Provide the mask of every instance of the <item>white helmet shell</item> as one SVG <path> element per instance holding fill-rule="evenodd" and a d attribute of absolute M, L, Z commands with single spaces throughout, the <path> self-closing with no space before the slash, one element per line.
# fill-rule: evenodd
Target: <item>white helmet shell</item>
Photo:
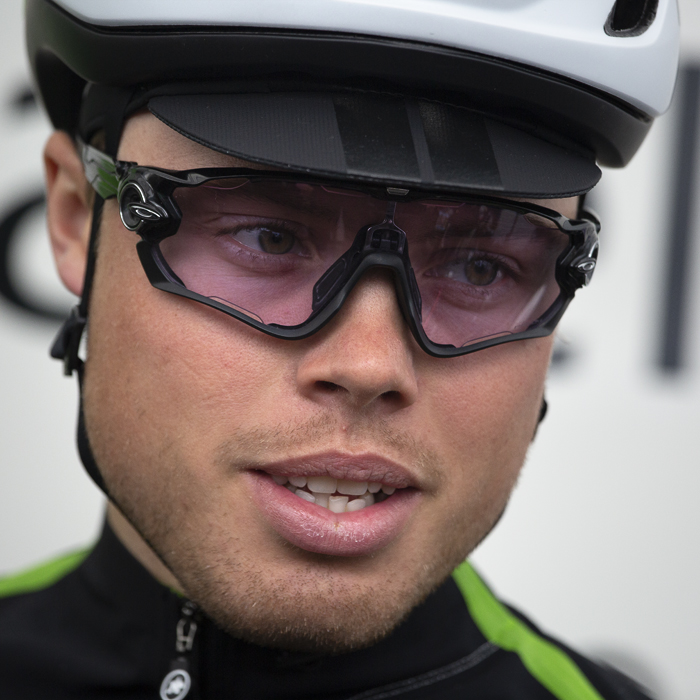
<path fill-rule="evenodd" d="M 55 0 L 58 5 L 89 24 L 107 26 L 208 25 L 275 28 L 359 34 L 422 42 L 476 52 L 524 64 L 575 80 L 614 96 L 652 116 L 657 116 L 667 109 L 671 100 L 678 61 L 679 27 L 677 0 L 651 0 L 647 0 L 648 20 L 641 32 L 606 32 L 606 25 L 615 7 L 614 0 L 260 0 L 254 2 L 233 2 L 227 0 L 126 0 L 115 2 L 96 2 L 92 0 Z"/>

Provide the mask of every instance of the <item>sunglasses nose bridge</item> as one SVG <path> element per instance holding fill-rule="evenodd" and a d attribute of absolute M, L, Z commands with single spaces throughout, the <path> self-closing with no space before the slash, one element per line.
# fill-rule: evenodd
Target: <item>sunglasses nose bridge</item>
<path fill-rule="evenodd" d="M 419 318 L 421 307 L 420 295 L 408 253 L 408 241 L 406 233 L 394 223 L 391 216 L 388 215 L 382 223 L 363 227 L 356 236 L 352 245 L 319 279 L 314 286 L 312 296 L 312 305 L 314 312 L 319 310 L 330 303 L 332 299 L 345 298 L 367 269 L 375 267 L 383 267 L 393 271 L 395 288 L 404 313 L 411 310 L 405 309 L 406 297 L 410 298 Z"/>
<path fill-rule="evenodd" d="M 365 254 L 370 254 L 374 252 L 391 253 L 401 256 L 408 245 L 406 234 L 391 222 L 386 222 L 376 226 L 369 227 L 365 235 L 364 250 Z"/>
<path fill-rule="evenodd" d="M 366 245 L 361 252 L 356 250 L 353 256 L 351 250 L 335 263 L 319 281 L 314 290 L 314 300 L 315 308 L 321 308 L 320 299 L 318 295 L 319 287 L 325 292 L 322 299 L 323 305 L 333 307 L 333 315 L 342 308 L 353 289 L 366 277 L 366 273 L 379 272 L 383 271 L 389 275 L 400 311 L 411 332 L 420 344 L 422 340 L 420 327 L 421 309 L 421 298 L 408 255 L 407 243 L 404 238 L 397 246 L 395 241 L 384 240 L 380 245 L 375 237 L 373 245 Z"/>
<path fill-rule="evenodd" d="M 375 258 L 374 266 L 386 266 L 393 272 L 394 286 L 402 312 L 411 329 L 415 334 L 420 323 L 422 303 L 421 297 L 409 255 L 409 246 L 407 234 L 394 223 L 395 204 L 388 210 L 386 220 L 381 224 L 367 228 L 364 246 L 364 252 L 366 256 L 380 255 L 382 258 Z M 386 256 L 391 256 L 389 265 L 386 264 Z"/>

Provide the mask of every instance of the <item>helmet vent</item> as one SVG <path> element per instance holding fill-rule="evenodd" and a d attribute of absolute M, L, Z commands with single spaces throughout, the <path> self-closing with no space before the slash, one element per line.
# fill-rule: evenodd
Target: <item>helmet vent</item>
<path fill-rule="evenodd" d="M 641 35 L 650 27 L 655 18 L 659 4 L 658 0 L 617 0 L 609 16 L 605 26 L 606 33 L 611 36 L 622 37 L 632 37 Z"/>

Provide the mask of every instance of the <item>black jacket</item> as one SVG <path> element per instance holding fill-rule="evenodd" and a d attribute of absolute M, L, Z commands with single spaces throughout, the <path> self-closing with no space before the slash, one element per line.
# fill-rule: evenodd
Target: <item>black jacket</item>
<path fill-rule="evenodd" d="M 194 682 L 187 699 L 352 700 L 546 700 L 641 700 L 647 697 L 630 681 L 612 669 L 603 669 L 544 635 L 519 614 L 498 602 L 466 564 L 387 638 L 371 648 L 337 656 L 293 653 L 263 648 L 231 638 L 206 619 L 199 619 L 191 653 L 175 651 L 178 621 L 184 637 L 189 630 L 189 618 L 183 616 L 183 599 L 156 582 L 126 550 L 107 526 L 98 543 L 84 559 L 78 555 L 18 577 L 0 581 L 0 697 L 4 700 L 54 700 L 72 698 L 158 700 L 163 680 L 172 668 L 188 667 Z M 170 696 L 183 686 L 178 677 Z"/>

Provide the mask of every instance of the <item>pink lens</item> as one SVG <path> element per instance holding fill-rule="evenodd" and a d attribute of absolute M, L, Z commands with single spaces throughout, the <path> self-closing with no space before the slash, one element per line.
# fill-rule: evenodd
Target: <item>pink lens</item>
<path fill-rule="evenodd" d="M 166 263 L 189 290 L 221 302 L 265 324 L 297 327 L 312 316 L 312 288 L 328 268 L 349 249 L 361 228 L 384 221 L 389 203 L 353 190 L 279 180 L 238 180 L 213 181 L 202 187 L 177 189 L 174 197 L 183 214 L 179 231 L 159 244 Z M 491 337 L 524 331 L 537 323 L 556 302 L 561 292 L 555 278 L 555 263 L 570 241 L 567 235 L 543 217 L 493 205 L 435 200 L 398 203 L 393 213 L 394 223 L 407 234 L 409 254 L 422 299 L 422 324 L 428 338 L 435 343 L 460 347 Z"/>

